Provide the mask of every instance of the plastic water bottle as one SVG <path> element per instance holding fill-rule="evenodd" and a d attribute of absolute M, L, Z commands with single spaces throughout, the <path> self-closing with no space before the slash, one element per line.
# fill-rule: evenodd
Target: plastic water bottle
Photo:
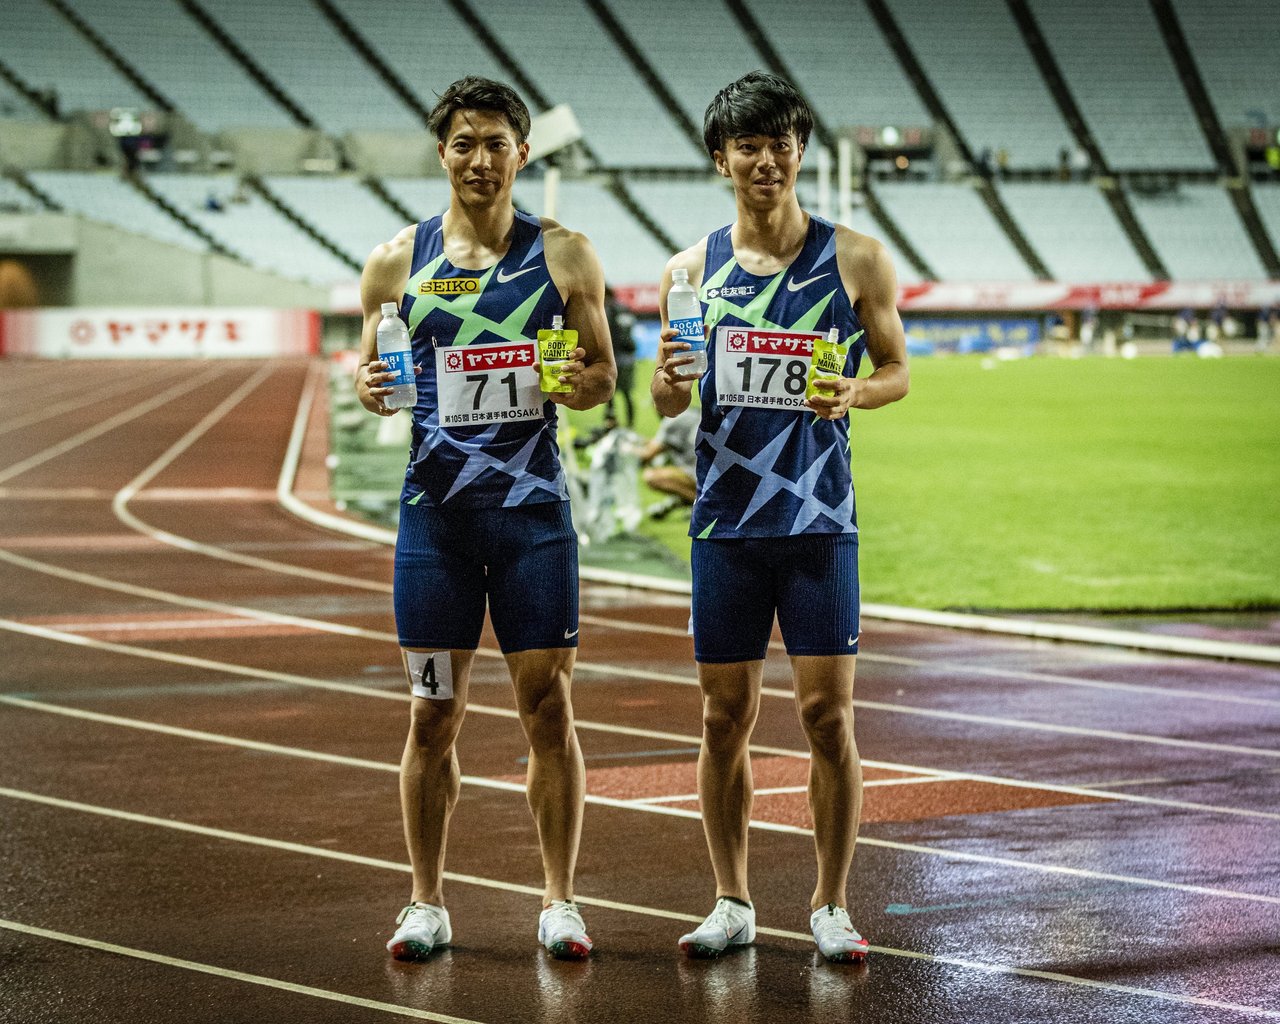
<path fill-rule="evenodd" d="M 688 281 L 688 271 L 682 267 L 672 271 L 672 285 L 667 295 L 668 324 L 678 332 L 673 341 L 687 343 L 691 346 L 688 352 L 676 352 L 677 357 L 688 355 L 693 357 L 693 362 L 680 367 L 678 372 L 684 374 L 705 373 L 707 366 L 706 344 L 701 305 L 696 293 Z"/>
<path fill-rule="evenodd" d="M 387 370 L 397 375 L 387 384 L 394 390 L 382 400 L 387 409 L 413 408 L 417 400 L 417 392 L 412 353 L 407 327 L 398 315 L 398 305 L 392 301 L 381 305 L 383 317 L 377 328 L 377 347 L 379 359 L 387 364 Z"/>

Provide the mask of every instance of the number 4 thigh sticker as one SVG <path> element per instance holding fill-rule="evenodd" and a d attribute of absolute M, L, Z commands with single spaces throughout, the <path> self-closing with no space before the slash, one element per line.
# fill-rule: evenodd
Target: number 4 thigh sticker
<path fill-rule="evenodd" d="M 449 651 L 429 652 L 404 651 L 411 687 L 411 691 L 414 696 L 433 700 L 446 700 L 453 698 L 453 681 L 450 655 Z"/>

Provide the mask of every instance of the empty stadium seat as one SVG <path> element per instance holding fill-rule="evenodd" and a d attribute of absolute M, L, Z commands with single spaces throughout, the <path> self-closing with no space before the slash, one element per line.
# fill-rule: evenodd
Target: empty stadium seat
<path fill-rule="evenodd" d="M 29 176 L 34 184 L 68 211 L 161 241 L 198 251 L 206 251 L 207 243 L 169 215 L 115 172 L 33 172 Z"/>
<path fill-rule="evenodd" d="M 1173 279 L 1198 280 L 1227 279 L 1263 279 L 1266 274 L 1225 189 L 1215 185 L 1184 184 L 1160 194 L 1131 193 L 1130 198 L 1134 211 Z"/>
<path fill-rule="evenodd" d="M 1007 182 L 999 186 L 1007 208 L 1056 280 L 1073 283 L 1108 281 L 1140 281 L 1149 279 L 1148 272 L 1099 189 L 1093 185 L 1081 183 Z"/>

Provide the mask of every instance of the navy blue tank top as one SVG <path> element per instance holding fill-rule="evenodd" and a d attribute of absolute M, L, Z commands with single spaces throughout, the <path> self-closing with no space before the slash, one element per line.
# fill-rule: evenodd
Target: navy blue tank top
<path fill-rule="evenodd" d="M 699 384 L 702 412 L 697 448 L 698 497 L 691 517 L 690 536 L 712 539 L 857 532 L 851 472 L 848 416 L 834 422 L 817 417 L 812 411 L 721 405 L 717 402 L 715 328 L 722 326 L 823 333 L 837 326 L 842 343 L 852 338 L 844 375 L 855 376 L 866 344 L 862 326 L 842 283 L 837 265 L 835 226 L 811 214 L 805 244 L 792 264 L 773 276 L 752 275 L 739 266 L 732 250 L 731 225 L 708 235 L 703 277 L 699 292 L 706 322 L 712 329 L 708 369 Z"/>
<path fill-rule="evenodd" d="M 536 339 L 538 329 L 551 329 L 553 316 L 564 314 L 564 303 L 547 267 L 540 219 L 516 210 L 511 247 L 496 266 L 480 271 L 457 268 L 443 254 L 442 216 L 417 225 L 409 281 L 401 306 L 401 315 L 410 330 L 414 361 L 423 368 L 417 379 L 418 399 L 413 412 L 412 444 L 401 500 L 409 503 L 461 508 L 498 507 L 569 500 L 556 437 L 556 404 L 544 400 L 539 418 L 471 426 L 442 426 L 437 375 L 436 347 L 487 346 Z"/>

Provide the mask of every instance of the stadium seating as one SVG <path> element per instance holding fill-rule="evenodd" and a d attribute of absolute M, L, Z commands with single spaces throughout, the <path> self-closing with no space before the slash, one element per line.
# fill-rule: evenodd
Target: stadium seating
<path fill-rule="evenodd" d="M 346 177 L 292 177 L 278 176 L 265 179 L 265 183 L 270 190 L 351 258 L 362 264 L 376 245 L 389 240 L 405 225 L 397 214 L 357 180 Z"/>
<path fill-rule="evenodd" d="M 1225 130 L 1229 132 L 1234 128 L 1280 124 L 1280 90 L 1260 86 L 1271 79 L 1276 57 L 1276 42 L 1280 37 L 1280 5 L 1266 0 L 1176 0 L 1174 5 L 1211 101 Z"/>
<path fill-rule="evenodd" d="M 806 0 L 803 17 L 797 17 L 797 8 L 767 0 L 747 0 L 747 6 L 787 62 L 787 67 L 818 114 L 832 131 L 857 126 L 927 127 L 932 122 L 864 4 L 835 0 Z"/>
<path fill-rule="evenodd" d="M 1102 14 L 1094 0 L 1031 0 L 1031 7 L 1090 128 L 1109 164 L 1115 169 L 1212 169 L 1212 158 L 1147 0 L 1113 0 Z"/>
<path fill-rule="evenodd" d="M 199 251 L 207 249 L 207 243 L 166 213 L 115 172 L 34 172 L 29 176 L 34 184 L 68 211 L 164 242 Z"/>
<path fill-rule="evenodd" d="M 656 282 L 671 255 L 630 213 L 605 187 L 588 181 L 564 181 L 559 189 L 556 219 L 568 228 L 585 233 L 591 240 L 601 261 L 607 282 L 624 284 Z M 540 214 L 544 211 L 541 191 L 525 192 L 521 198 L 530 204 L 529 213 Z"/>
<path fill-rule="evenodd" d="M 3 26 L 0 32 L 0 59 L 31 87 L 42 90 L 52 88 L 56 90 L 61 112 L 67 114 L 77 111 L 99 111 L 121 106 L 147 108 L 153 105 L 59 14 L 43 0 L 6 0 L 3 11 Z"/>
<path fill-rule="evenodd" d="M 1034 276 L 974 189 L 965 184 L 885 182 L 877 186 L 877 194 L 906 236 L 941 279 L 959 281 L 1027 281 Z"/>
<path fill-rule="evenodd" d="M 650 214 L 668 236 L 681 248 L 689 247 L 710 232 L 733 221 L 736 215 L 736 208 L 731 190 L 723 180 L 709 178 L 703 182 L 687 182 L 638 180 L 629 185 L 633 196 Z"/>
<path fill-rule="evenodd" d="M 202 0 L 203 6 L 242 47 L 320 127 L 337 134 L 364 128 L 390 128 L 421 129 L 421 121 L 309 0 L 275 0 L 267 5 L 257 0 Z"/>
<path fill-rule="evenodd" d="M 153 0 L 74 0 L 75 11 L 121 56 L 132 63 L 139 73 L 197 127 L 210 132 L 233 127 L 287 127 L 294 123 L 290 115 L 263 91 L 187 12 L 175 3 L 158 3 Z"/>
<path fill-rule="evenodd" d="M 437 96 L 452 82 L 467 75 L 478 75 L 505 81 L 510 77 L 464 23 L 447 0 L 415 0 L 411 5 L 398 0 L 335 0 L 335 5 L 418 98 L 425 110 L 433 107 Z"/>
<path fill-rule="evenodd" d="M 46 115 L 22 93 L 15 89 L 4 79 L 0 77 L 0 119 L 31 120 L 46 120 Z"/>
<path fill-rule="evenodd" d="M 1268 185 L 1258 185 L 1253 190 L 1253 196 L 1261 218 L 1275 244 L 1280 245 L 1280 183 L 1273 183 Z"/>
<path fill-rule="evenodd" d="M 381 182 L 387 190 L 403 207 L 414 215 L 417 221 L 426 220 L 444 211 L 449 204 L 450 190 L 447 180 L 443 178 L 386 178 Z M 521 192 L 528 190 L 522 179 L 518 179 L 517 201 Z"/>
<path fill-rule="evenodd" d="M 41 204 L 7 178 L 0 177 L 0 213 L 18 213 L 37 212 L 42 209 Z"/>
<path fill-rule="evenodd" d="M 234 175 L 153 175 L 148 179 L 153 187 L 218 241 L 250 263 L 286 276 L 324 285 L 353 279 L 357 272 L 321 246 L 256 194 L 238 188 Z M 211 195 L 219 201 L 221 210 L 207 209 L 206 202 Z"/>
<path fill-rule="evenodd" d="M 1007 207 L 1055 279 L 1066 282 L 1139 281 L 1149 279 L 1146 269 L 1100 191 L 1092 185 L 1083 183 L 1009 182 L 999 187 Z"/>
<path fill-rule="evenodd" d="M 1134 210 L 1173 279 L 1199 280 L 1214 279 L 1261 279 L 1266 275 L 1225 190 L 1215 185 L 1184 184 L 1175 189 L 1154 195 L 1135 193 L 1130 196 Z"/>
<path fill-rule="evenodd" d="M 706 157 L 684 137 L 582 0 L 568 0 L 552 5 L 533 4 L 518 0 L 504 0 L 476 7 L 489 28 L 509 51 L 520 54 L 526 71 L 552 104 L 567 103 L 575 110 L 587 143 L 605 165 L 613 167 L 703 167 Z"/>
<path fill-rule="evenodd" d="M 992 155 L 1004 150 L 1011 168 L 1045 168 L 1057 165 L 1060 150 L 1073 146 L 1072 137 L 1015 23 L 1004 0 L 970 0 L 962 4 L 939 4 L 929 0 L 891 0 L 890 6 L 905 37 L 943 99 L 947 109 L 976 158 L 986 148 Z"/>

